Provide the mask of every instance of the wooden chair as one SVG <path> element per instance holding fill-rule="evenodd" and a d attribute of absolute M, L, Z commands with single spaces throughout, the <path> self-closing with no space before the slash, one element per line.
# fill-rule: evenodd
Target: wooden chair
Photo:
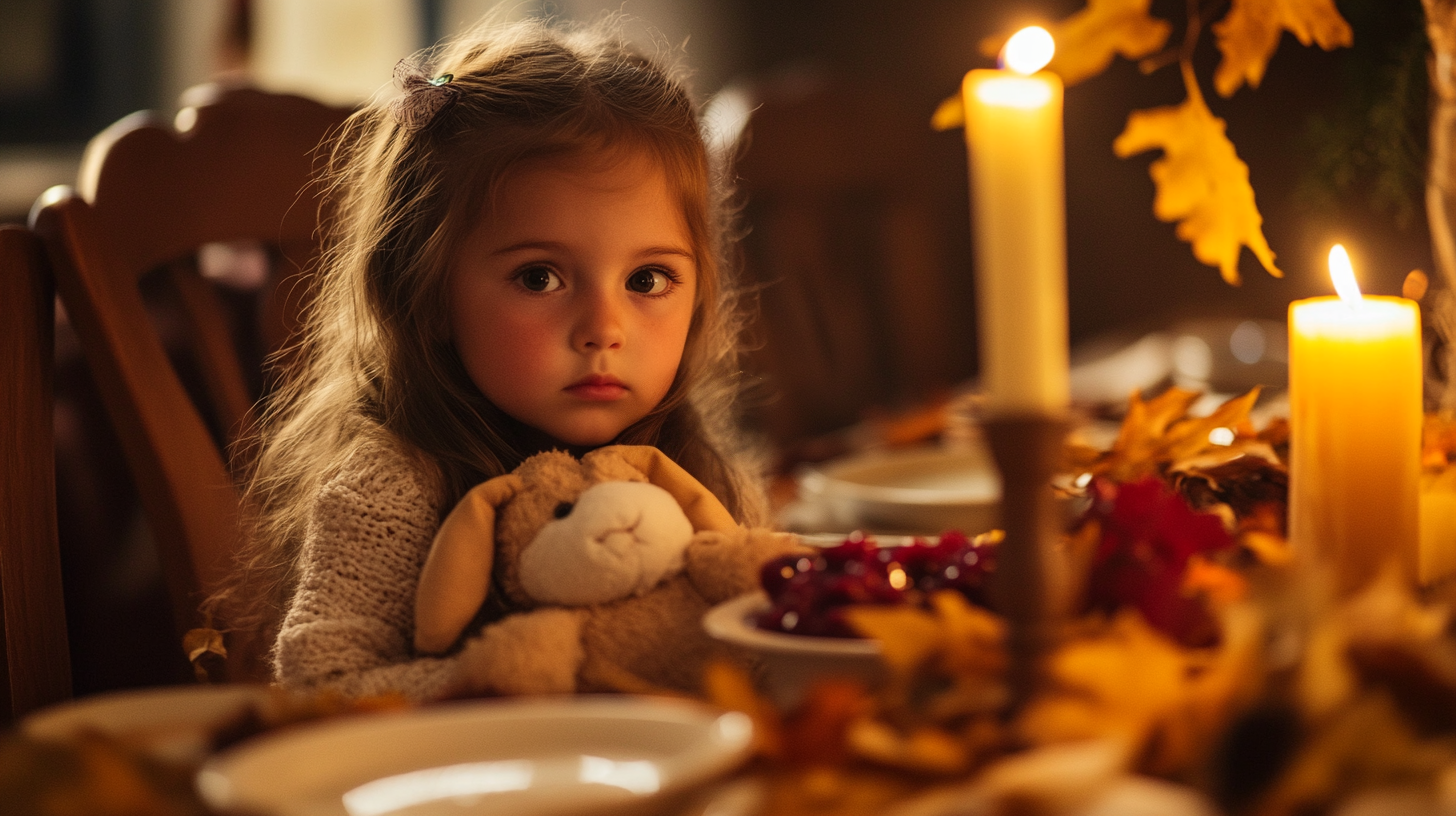
<path fill-rule="evenodd" d="M 54 188 L 43 195 L 32 215 L 33 227 L 45 241 L 61 297 L 121 441 L 157 546 L 179 634 L 205 624 L 197 604 L 227 576 L 238 542 L 238 495 L 225 446 L 244 431 L 255 395 L 248 388 L 224 311 L 213 289 L 198 273 L 195 258 L 199 248 L 244 240 L 264 241 L 276 254 L 271 296 L 284 335 L 308 295 L 305 275 L 318 251 L 320 204 L 310 180 L 322 159 L 320 143 L 349 113 L 299 97 L 206 85 L 188 91 L 173 128 L 145 112 L 126 117 L 94 138 L 87 148 L 76 188 Z M 193 402 L 170 362 L 137 287 L 143 276 L 160 269 L 176 287 L 206 387 L 203 410 Z M 229 671 L 251 673 L 245 655 Z M 209 416 L 220 433 L 209 431 Z"/>
<path fill-rule="evenodd" d="M 39 239 L 21 226 L 0 226 L 0 385 L 0 652 L 4 652 L 4 672 L 0 672 L 0 724 L 14 721 L 32 709 L 71 697 L 71 677 L 57 532 L 52 418 L 53 290 Z"/>
<path fill-rule="evenodd" d="M 969 234 L 964 148 L 954 137 L 930 131 L 929 111 L 906 103 L 902 92 L 869 84 L 851 85 L 809 72 L 745 86 L 748 97 L 739 107 L 751 111 L 735 168 L 747 234 L 742 243 L 745 281 L 758 292 L 757 349 L 749 362 L 769 393 L 756 413 L 768 437 L 784 449 L 855 422 L 874 411 L 906 408 L 944 393 L 972 373 L 975 359 Z"/>

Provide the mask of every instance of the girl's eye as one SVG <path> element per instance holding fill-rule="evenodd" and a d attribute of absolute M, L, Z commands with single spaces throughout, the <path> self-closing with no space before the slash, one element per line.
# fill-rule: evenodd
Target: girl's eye
<path fill-rule="evenodd" d="M 631 291 L 641 294 L 650 295 L 664 294 L 676 280 L 670 273 L 660 268 L 644 267 L 633 272 L 627 279 L 627 288 Z"/>
<path fill-rule="evenodd" d="M 523 287 L 532 292 L 549 292 L 561 288 L 563 284 L 556 272 L 546 266 L 533 266 L 525 269 L 519 273 L 517 279 Z"/>

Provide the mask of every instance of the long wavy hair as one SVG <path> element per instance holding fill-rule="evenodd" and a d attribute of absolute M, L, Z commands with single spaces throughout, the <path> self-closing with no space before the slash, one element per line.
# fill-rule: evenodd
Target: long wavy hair
<path fill-rule="evenodd" d="M 417 459 L 434 482 L 445 511 L 474 484 L 513 469 L 550 442 L 488 401 L 470 379 L 451 341 L 447 292 L 449 262 L 489 204 L 503 176 L 522 161 L 629 150 L 645 151 L 664 166 L 684 212 L 700 275 L 691 326 L 678 373 L 662 403 L 614 441 L 659 446 L 718 495 L 738 518 L 751 524 L 764 521 L 764 501 L 733 424 L 740 319 L 738 292 L 726 270 L 727 195 L 709 165 L 696 106 L 679 76 L 624 42 L 614 26 L 566 27 L 537 21 L 511 24 L 488 22 L 418 58 L 432 76 L 449 75 L 450 104 L 421 116 L 403 115 L 396 100 L 378 98 L 352 116 L 335 139 L 324 179 L 335 213 L 301 339 L 288 358 L 299 361 L 266 409 L 259 455 L 247 482 L 244 503 L 251 530 L 239 584 L 221 596 L 235 625 L 275 627 L 294 584 L 295 564 L 317 492 L 355 450 L 384 436 Z M 415 79 L 416 92 L 435 93 Z"/>

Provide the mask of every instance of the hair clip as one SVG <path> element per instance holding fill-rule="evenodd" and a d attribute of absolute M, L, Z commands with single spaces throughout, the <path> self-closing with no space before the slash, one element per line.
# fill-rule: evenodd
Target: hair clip
<path fill-rule="evenodd" d="M 454 74 L 444 73 L 432 77 L 426 65 L 413 58 L 400 59 L 394 69 L 394 79 L 404 92 L 391 103 L 392 113 L 401 126 L 411 131 L 416 131 L 429 125 L 439 113 L 458 100 L 461 94 L 460 88 L 453 84 Z"/>

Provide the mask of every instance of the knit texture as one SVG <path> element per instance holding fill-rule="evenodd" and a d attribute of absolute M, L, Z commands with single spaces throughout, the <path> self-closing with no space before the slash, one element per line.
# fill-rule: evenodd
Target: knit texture
<path fill-rule="evenodd" d="M 439 521 L 441 500 L 419 465 L 386 440 L 362 446 L 345 461 L 338 474 L 321 488 L 300 555 L 299 581 L 280 630 L 274 654 L 276 680 L 287 688 L 330 688 L 352 696 L 398 692 L 417 702 L 442 696 L 455 678 L 457 658 L 415 657 L 412 648 L 415 589 Z"/>

